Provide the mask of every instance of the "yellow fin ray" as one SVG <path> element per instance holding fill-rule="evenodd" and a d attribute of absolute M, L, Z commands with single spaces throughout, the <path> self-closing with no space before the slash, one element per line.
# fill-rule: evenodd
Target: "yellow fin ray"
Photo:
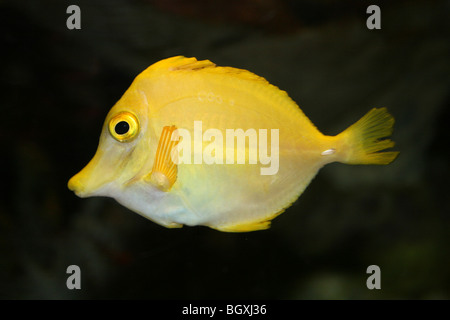
<path fill-rule="evenodd" d="M 176 181 L 177 177 L 177 166 L 172 160 L 172 152 L 173 148 L 177 145 L 178 141 L 172 141 L 172 136 L 173 132 L 177 129 L 175 126 L 165 126 L 162 131 L 158 144 L 155 159 L 151 173 L 147 177 L 150 181 L 163 191 L 168 191 L 173 185 Z"/>

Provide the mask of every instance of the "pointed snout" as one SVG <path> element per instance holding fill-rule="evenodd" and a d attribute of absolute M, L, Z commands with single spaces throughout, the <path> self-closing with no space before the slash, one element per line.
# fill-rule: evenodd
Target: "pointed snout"
<path fill-rule="evenodd" d="M 93 159 L 79 172 L 71 178 L 68 182 L 68 188 L 72 191 L 78 196 L 82 198 L 97 195 L 105 183 L 110 182 L 108 181 L 109 175 L 108 177 L 107 167 L 103 166 L 104 161 L 102 152 L 97 151 Z"/>
<path fill-rule="evenodd" d="M 81 197 L 85 197 L 85 187 L 82 182 L 82 177 L 81 175 L 82 171 L 71 178 L 68 183 L 68 188 L 72 191 L 78 196 Z"/>
<path fill-rule="evenodd" d="M 112 191 L 116 190 L 118 186 L 122 186 L 124 182 L 130 180 L 134 175 L 136 170 L 139 170 L 147 157 L 137 158 L 142 161 L 138 163 L 135 161 L 129 166 L 130 160 L 136 160 L 137 153 L 133 153 L 134 147 L 128 144 L 120 144 L 116 141 L 111 139 L 109 141 L 104 134 L 101 138 L 99 146 L 94 156 L 85 167 L 68 181 L 68 188 L 73 191 L 78 197 L 105 196 L 110 196 Z M 132 159 L 131 155 L 135 156 Z"/>

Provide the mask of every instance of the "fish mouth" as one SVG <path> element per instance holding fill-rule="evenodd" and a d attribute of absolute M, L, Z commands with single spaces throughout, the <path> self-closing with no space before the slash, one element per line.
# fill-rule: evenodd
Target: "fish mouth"
<path fill-rule="evenodd" d="M 107 168 L 105 166 L 100 164 L 104 158 L 103 152 L 97 151 L 96 153 L 89 163 L 79 172 L 75 175 L 69 180 L 67 185 L 69 189 L 75 193 L 78 197 L 83 198 L 90 197 L 96 195 L 102 187 L 107 181 L 107 176 L 103 168 Z"/>
<path fill-rule="evenodd" d="M 124 151 L 118 153 L 116 149 L 103 150 L 99 147 L 95 155 L 84 168 L 70 179 L 67 185 L 69 189 L 75 193 L 78 197 L 83 198 L 95 196 L 107 196 L 116 185 L 121 184 L 120 180 L 123 169 L 126 165 L 123 158 L 129 157 L 129 154 L 122 152 Z"/>
<path fill-rule="evenodd" d="M 85 178 L 83 170 L 81 172 L 72 177 L 68 182 L 67 187 L 72 191 L 80 198 L 84 198 L 96 196 L 105 196 L 110 188 L 111 184 L 111 181 L 93 181 Z"/>
<path fill-rule="evenodd" d="M 86 188 L 85 185 L 79 180 L 81 180 L 78 173 L 77 175 L 73 176 L 68 182 L 68 188 L 75 193 L 78 197 L 82 198 L 87 197 L 90 195 L 88 194 L 90 193 L 86 192 Z"/>
<path fill-rule="evenodd" d="M 68 182 L 67 187 L 76 194 L 79 198 L 85 198 L 95 196 L 104 196 L 108 191 L 113 181 L 110 177 L 104 175 L 104 172 L 100 170 L 95 170 L 98 168 L 90 162 L 86 167 L 71 178 Z"/>

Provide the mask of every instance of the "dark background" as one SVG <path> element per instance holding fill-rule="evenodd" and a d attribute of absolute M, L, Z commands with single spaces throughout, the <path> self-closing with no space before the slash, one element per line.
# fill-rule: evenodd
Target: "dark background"
<path fill-rule="evenodd" d="M 0 2 L 1 84 L 1 122 L 0 299 L 156 298 L 299 299 L 450 299 L 450 240 L 449 169 L 450 37 L 449 1 L 232 0 L 206 1 L 157 0 L 111 1 L 4 1 Z M 126 90 L 136 75 L 155 62 L 174 55 L 192 56 L 221 65 L 249 69 L 287 92 L 324 134 L 337 134 L 374 107 L 387 107 L 396 119 L 394 138 L 401 156 L 389 166 L 350 166 L 335 164 L 325 167 L 293 206 L 275 220 L 270 230 L 240 234 L 221 233 L 202 226 L 168 230 L 105 198 L 80 199 L 67 189 L 67 180 L 85 166 L 96 150 L 100 131 L 107 112 Z M 73 264 L 81 267 L 82 289 L 71 291 L 66 288 L 66 268 Z M 81 30 L 68 30 L 66 9 L 71 3 L 81 7 Z M 381 7 L 381 30 L 368 30 L 366 9 L 372 3 Z M 381 267 L 381 290 L 368 290 L 366 268 L 373 264 Z"/>

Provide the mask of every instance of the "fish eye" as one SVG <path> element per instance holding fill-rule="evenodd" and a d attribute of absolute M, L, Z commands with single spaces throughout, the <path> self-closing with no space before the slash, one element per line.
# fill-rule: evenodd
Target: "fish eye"
<path fill-rule="evenodd" d="M 129 112 L 121 112 L 116 115 L 110 120 L 109 125 L 109 129 L 110 133 L 116 141 L 122 142 L 129 141 L 135 137 L 139 131 L 139 123 L 135 115 Z"/>
<path fill-rule="evenodd" d="M 126 134 L 128 132 L 130 127 L 129 126 L 128 122 L 124 121 L 120 121 L 120 122 L 116 124 L 114 130 L 116 134 L 121 135 Z"/>

